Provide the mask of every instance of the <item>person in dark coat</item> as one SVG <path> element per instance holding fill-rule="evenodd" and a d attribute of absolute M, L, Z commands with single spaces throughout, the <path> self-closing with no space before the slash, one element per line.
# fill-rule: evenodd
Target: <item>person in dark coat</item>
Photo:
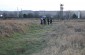
<path fill-rule="evenodd" d="M 42 25 L 43 23 L 43 17 L 40 18 L 41 22 L 40 24 Z"/>
<path fill-rule="evenodd" d="M 43 23 L 46 24 L 46 16 L 43 16 Z"/>
<path fill-rule="evenodd" d="M 50 18 L 51 17 L 47 16 L 47 20 L 48 26 L 50 23 Z"/>
<path fill-rule="evenodd" d="M 50 24 L 52 24 L 52 18 L 50 18 Z"/>
<path fill-rule="evenodd" d="M 50 21 L 49 18 L 47 18 L 48 26 Z"/>
<path fill-rule="evenodd" d="M 50 20 L 50 24 L 52 24 L 52 19 L 53 17 L 51 15 Z"/>

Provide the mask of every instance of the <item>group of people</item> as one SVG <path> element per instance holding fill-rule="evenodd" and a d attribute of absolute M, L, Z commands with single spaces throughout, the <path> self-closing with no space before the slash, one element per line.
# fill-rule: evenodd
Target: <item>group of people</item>
<path fill-rule="evenodd" d="M 46 18 L 46 16 L 42 16 L 41 19 L 41 25 L 45 24 L 49 24 L 47 25 L 52 24 L 52 17 L 47 16 Z"/>

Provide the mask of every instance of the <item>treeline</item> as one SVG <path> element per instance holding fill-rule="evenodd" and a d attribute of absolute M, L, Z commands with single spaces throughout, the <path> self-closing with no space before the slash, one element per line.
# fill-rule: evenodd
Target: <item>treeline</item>
<path fill-rule="evenodd" d="M 36 14 L 31 13 L 25 14 L 20 13 L 12 14 L 2 13 L 4 14 L 0 15 L 0 18 L 6 19 L 17 18 L 15 19 L 20 18 L 40 18 L 41 16 L 40 15 L 36 13 Z"/>
<path fill-rule="evenodd" d="M 19 18 L 23 18 L 21 19 L 26 18 L 40 18 L 44 15 L 40 15 L 38 12 L 32 13 L 24 14 L 21 12 L 17 13 L 14 13 L 16 14 L 10 13 L 11 14 L 5 13 L 4 12 L 1 16 L 0 14 L 0 18 L 7 19 L 15 18 L 15 19 Z M 63 14 L 63 19 L 77 19 L 79 17 L 75 14 L 76 13 L 72 14 L 69 12 L 67 13 L 64 15 Z M 45 14 L 45 16 L 50 17 L 52 16 L 54 19 L 62 19 L 60 14 L 59 13 L 55 14 L 57 15 Z"/>
<path fill-rule="evenodd" d="M 23 18 L 40 18 L 40 15 L 38 14 L 34 14 L 30 13 L 28 14 L 23 14 Z"/>

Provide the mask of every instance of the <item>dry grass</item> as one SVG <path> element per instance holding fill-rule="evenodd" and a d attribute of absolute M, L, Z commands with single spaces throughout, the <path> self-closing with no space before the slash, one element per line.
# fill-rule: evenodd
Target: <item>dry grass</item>
<path fill-rule="evenodd" d="M 34 20 L 28 19 L 30 20 L 27 19 L 25 20 L 0 20 L 0 37 L 8 37 L 17 32 L 20 33 L 25 33 L 30 25 L 31 25 L 36 22 L 37 23 L 36 21 L 38 20 Z"/>
<path fill-rule="evenodd" d="M 43 35 L 42 37 L 42 33 L 44 33 L 44 30 L 43 30 L 41 25 L 38 25 L 41 23 L 38 23 L 38 20 L 33 20 L 29 19 L 31 20 L 28 19 L 26 20 L 1 20 L 0 23 L 0 27 L 3 27 L 1 28 L 0 29 L 1 33 L 0 34 L 0 55 L 30 55 L 32 53 L 40 51 L 43 47 L 44 48 L 46 41 L 45 42 Z"/>
<path fill-rule="evenodd" d="M 35 53 L 32 55 L 85 55 L 85 20 L 63 20 L 65 21 L 61 21 L 53 22 L 55 23 L 51 26 L 49 27 L 52 28 L 48 30 L 50 30 L 47 34 L 48 40 L 47 47 L 39 53 Z"/>
<path fill-rule="evenodd" d="M 46 41 L 45 48 L 43 48 L 40 52 L 34 53 L 34 52 L 33 50 L 33 54 L 30 54 L 30 55 L 81 55 L 85 55 L 85 20 L 66 20 L 60 21 L 56 20 L 58 21 L 55 20 L 52 25 L 42 25 L 43 28 L 39 27 L 40 28 L 33 26 L 35 27 L 31 27 L 34 29 L 29 30 L 33 32 L 29 33 L 28 34 L 28 35 L 27 35 L 21 39 L 21 38 L 18 40 L 24 40 L 21 42 L 26 41 L 23 39 L 27 39 L 27 41 L 32 40 L 30 41 L 34 43 L 31 44 L 35 43 L 34 39 L 35 40 L 36 38 L 36 40 L 40 39 L 38 42 L 38 43 L 37 42 L 35 42 L 40 46 L 37 47 L 41 46 L 39 45 L 41 44 L 38 44 L 39 43 L 44 43 L 42 42 Z M 30 27 L 28 26 L 35 24 L 33 23 L 39 24 L 39 20 L 4 20 L 0 21 L 0 34 L 1 36 L 8 35 L 8 36 L 13 33 L 19 32 L 20 33 L 24 33 L 27 29 L 28 28 Z M 30 51 L 32 48 L 28 48 L 31 49 L 28 51 L 29 50 L 26 50 L 22 53 L 24 54 L 17 54 L 20 55 L 29 55 L 29 51 L 30 52 Z M 20 50 L 19 48 L 19 51 L 23 51 L 22 47 Z M 37 48 L 33 49 L 35 48 L 32 49 L 35 50 L 36 52 Z M 31 39 L 29 39 L 29 35 L 30 36 Z M 44 41 L 40 41 L 43 39 L 44 39 Z M 28 42 L 24 43 L 27 44 L 27 43 Z M 34 45 L 37 46 L 36 44 Z M 28 45 L 26 46 L 28 47 Z M 45 44 L 42 44 L 43 45 Z"/>

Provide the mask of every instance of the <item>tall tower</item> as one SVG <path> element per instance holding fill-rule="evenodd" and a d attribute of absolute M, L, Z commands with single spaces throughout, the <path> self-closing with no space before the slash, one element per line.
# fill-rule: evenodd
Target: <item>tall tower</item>
<path fill-rule="evenodd" d="M 60 19 L 63 19 L 63 4 L 60 4 Z"/>

